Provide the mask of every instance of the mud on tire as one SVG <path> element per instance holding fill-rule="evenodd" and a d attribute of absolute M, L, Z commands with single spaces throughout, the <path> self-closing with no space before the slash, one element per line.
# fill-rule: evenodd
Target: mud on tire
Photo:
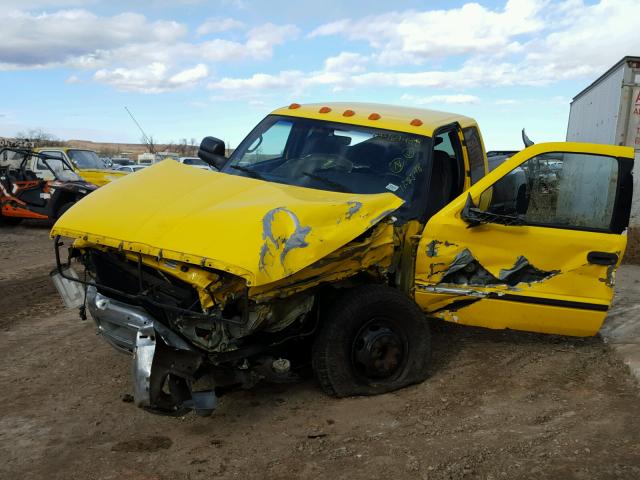
<path fill-rule="evenodd" d="M 322 318 L 321 329 L 315 339 L 312 351 L 312 363 L 315 374 L 324 391 L 329 395 L 340 397 L 355 395 L 373 395 L 388 392 L 423 381 L 427 377 L 431 350 L 429 325 L 427 320 L 414 301 L 398 290 L 379 285 L 367 285 L 346 291 L 328 308 Z"/>

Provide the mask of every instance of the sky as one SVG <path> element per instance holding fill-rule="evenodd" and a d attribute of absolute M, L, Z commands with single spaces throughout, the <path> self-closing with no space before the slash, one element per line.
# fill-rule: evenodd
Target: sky
<path fill-rule="evenodd" d="M 625 55 L 640 55 L 640 0 L 571 0 L 413 1 L 376 2 L 361 0 L 340 1 L 228 0 L 128 0 L 0 0 L 0 137 L 39 128 L 61 138 L 140 143 L 141 135 L 123 107 L 128 106 L 144 129 L 158 143 L 215 135 L 234 147 L 268 112 L 292 102 L 355 101 L 415 106 L 464 114 L 478 120 L 488 149 L 521 148 L 520 129 L 525 126 L 532 141 L 561 141 L 565 138 L 570 99 Z"/>

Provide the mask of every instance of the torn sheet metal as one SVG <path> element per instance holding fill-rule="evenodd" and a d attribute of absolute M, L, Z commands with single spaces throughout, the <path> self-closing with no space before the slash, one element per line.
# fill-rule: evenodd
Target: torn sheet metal
<path fill-rule="evenodd" d="M 349 243 L 341 248 L 301 270 L 287 277 L 272 283 L 250 288 L 248 293 L 250 298 L 257 302 L 265 302 L 277 297 L 284 298 L 322 283 L 335 282 L 352 276 L 360 272 L 368 272 L 373 275 L 381 275 L 392 267 L 395 246 L 394 227 L 387 223 L 381 223 L 375 227 L 366 235 Z"/>
<path fill-rule="evenodd" d="M 513 266 L 508 269 L 501 269 L 499 275 L 499 279 L 508 285 L 513 286 L 517 285 L 519 283 L 527 283 L 529 284 L 542 281 L 560 273 L 558 269 L 549 271 L 545 271 L 535 267 L 523 256 L 519 256 Z"/>
<path fill-rule="evenodd" d="M 458 254 L 443 273 L 439 284 L 457 284 L 477 286 L 506 285 L 510 287 L 515 287 L 521 283 L 531 284 L 537 282 L 541 282 L 558 274 L 560 270 L 545 271 L 537 268 L 531 264 L 524 256 L 519 256 L 512 267 L 501 269 L 497 277 L 494 275 L 477 260 L 469 249 L 465 248 Z"/>

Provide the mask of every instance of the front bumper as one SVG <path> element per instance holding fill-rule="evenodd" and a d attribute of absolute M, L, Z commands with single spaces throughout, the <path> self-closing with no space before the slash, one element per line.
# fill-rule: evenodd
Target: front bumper
<path fill-rule="evenodd" d="M 198 415 L 210 415 L 216 407 L 217 399 L 214 390 L 194 391 L 194 384 L 206 373 L 208 361 L 204 354 L 152 316 L 143 308 L 114 299 L 98 292 L 98 288 L 106 293 L 113 292 L 136 301 L 141 295 L 132 295 L 80 279 L 69 268 L 69 262 L 65 265 L 60 260 L 59 248 L 62 244 L 57 237 L 55 243 L 57 267 L 52 273 L 55 285 L 68 308 L 80 308 L 82 318 L 85 304 L 105 341 L 119 350 L 133 355 L 133 377 L 134 401 L 136 405 L 155 413 L 179 415 L 193 409 Z M 179 312 L 195 313 L 149 300 L 155 306 Z"/>
<path fill-rule="evenodd" d="M 132 354 L 136 346 L 136 340 L 137 332 L 142 328 L 153 325 L 153 319 L 146 311 L 141 308 L 126 304 L 100 294 L 95 287 L 91 286 L 87 288 L 87 307 L 98 329 L 98 333 L 117 349 Z"/>
<path fill-rule="evenodd" d="M 87 307 L 103 338 L 120 351 L 134 354 L 132 367 L 134 398 L 135 406 L 157 413 L 173 415 L 181 415 L 192 409 L 199 415 L 210 415 L 218 404 L 214 390 L 192 391 L 192 384 L 198 377 L 205 357 L 184 340 L 142 309 L 113 299 L 99 293 L 95 287 L 89 286 L 87 290 Z"/>

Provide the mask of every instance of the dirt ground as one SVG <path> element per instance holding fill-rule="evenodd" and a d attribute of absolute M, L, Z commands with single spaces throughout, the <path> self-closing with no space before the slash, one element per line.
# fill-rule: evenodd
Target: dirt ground
<path fill-rule="evenodd" d="M 638 386 L 625 367 L 600 338 L 576 339 L 511 332 L 499 332 L 440 324 L 435 327 L 433 372 L 425 383 L 391 394 L 367 398 L 332 399 L 324 395 L 312 379 L 297 385 L 264 386 L 223 396 L 217 413 L 207 419 L 190 415 L 174 418 L 151 415 L 122 400 L 130 392 L 130 357 L 116 352 L 96 335 L 91 321 L 81 322 L 75 312 L 65 312 L 48 278 L 53 256 L 47 228 L 28 225 L 0 231 L 0 478 L 43 479 L 152 479 L 249 478 L 264 479 L 315 478 L 344 479 L 399 478 L 455 479 L 460 478 L 504 479 L 525 478 L 579 479 L 640 478 L 640 407 Z M 639 282 L 627 275 L 625 282 Z"/>

